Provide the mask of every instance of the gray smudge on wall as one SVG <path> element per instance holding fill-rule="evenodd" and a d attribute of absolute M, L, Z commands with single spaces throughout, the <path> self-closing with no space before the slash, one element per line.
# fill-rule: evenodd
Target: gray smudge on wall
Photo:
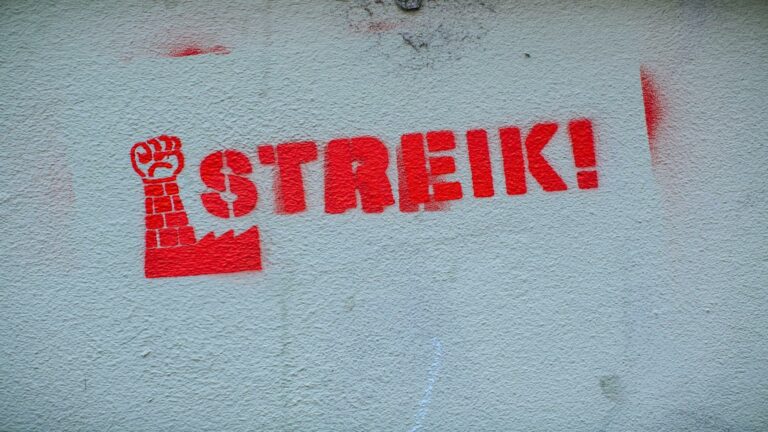
<path fill-rule="evenodd" d="M 414 69 L 421 69 L 435 64 L 462 58 L 467 50 L 482 49 L 480 42 L 493 24 L 493 16 L 497 10 L 493 2 L 473 2 L 462 0 L 447 2 L 427 2 L 415 13 L 407 13 L 392 7 L 390 3 L 373 0 L 356 0 L 351 2 L 346 9 L 346 18 L 352 31 L 369 37 L 373 46 L 385 56 L 397 62 L 403 67 Z"/>

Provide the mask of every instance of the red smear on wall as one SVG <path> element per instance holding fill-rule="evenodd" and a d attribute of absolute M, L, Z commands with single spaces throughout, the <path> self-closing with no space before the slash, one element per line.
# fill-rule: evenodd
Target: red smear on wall
<path fill-rule="evenodd" d="M 645 66 L 641 66 L 640 71 L 641 84 L 642 88 L 645 112 L 646 123 L 650 149 L 652 160 L 656 160 L 656 138 L 658 127 L 662 117 L 662 110 L 660 100 L 659 90 L 652 74 Z"/>
<path fill-rule="evenodd" d="M 214 45 L 209 47 L 205 47 L 195 43 L 171 48 L 166 55 L 169 57 L 183 57 L 207 54 L 227 55 L 231 53 L 230 49 L 222 45 Z"/>

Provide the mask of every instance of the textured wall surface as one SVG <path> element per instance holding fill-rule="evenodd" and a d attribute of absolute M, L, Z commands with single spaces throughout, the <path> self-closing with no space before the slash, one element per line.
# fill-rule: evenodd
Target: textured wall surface
<path fill-rule="evenodd" d="M 0 234 L 0 431 L 427 431 L 768 431 L 768 246 L 767 115 L 768 5 L 764 2 L 592 2 L 426 1 L 419 11 L 405 12 L 389 0 L 65 2 L 9 1 L 0 5 Z M 457 132 L 456 166 L 465 196 L 441 211 L 402 213 L 394 205 L 380 214 L 323 212 L 323 159 L 305 167 L 308 210 L 294 215 L 275 214 L 271 170 L 257 163 L 256 145 L 312 139 L 322 148 L 332 138 L 375 134 L 394 152 L 402 133 L 445 129 Z M 161 279 L 144 277 L 144 194 L 128 157 L 132 144 L 167 132 L 183 139 L 187 166 L 177 179 L 189 218 L 199 233 L 260 228 L 264 271 Z M 553 120 L 563 125 L 582 116 L 595 124 L 600 188 L 578 190 L 566 136 L 558 134 L 546 151 L 569 185 L 568 192 L 546 193 L 531 180 L 527 195 L 506 195 L 495 129 Z M 257 210 L 241 218 L 216 219 L 201 204 L 200 160 L 212 152 L 233 147 L 251 156 L 260 196 Z M 480 200 L 472 197 L 463 132 L 485 127 L 490 133 L 496 196 Z"/>

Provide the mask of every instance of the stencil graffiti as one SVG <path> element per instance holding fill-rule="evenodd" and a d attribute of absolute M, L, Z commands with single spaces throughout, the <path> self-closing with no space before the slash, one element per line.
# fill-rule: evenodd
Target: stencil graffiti
<path fill-rule="evenodd" d="M 142 142 L 136 143 L 131 150 L 131 158 L 134 170 L 142 179 L 144 186 L 146 218 L 145 253 L 145 276 L 150 278 L 236 272 L 261 269 L 259 232 L 256 226 L 236 236 L 232 230 L 218 238 L 211 232 L 198 240 L 193 227 L 189 223 L 180 195 L 176 177 L 185 167 L 180 138 L 164 135 Z"/>
<path fill-rule="evenodd" d="M 133 167 L 144 183 L 146 211 L 146 239 L 145 272 L 147 277 L 181 276 L 261 270 L 259 231 L 256 225 L 236 237 L 231 230 L 218 238 L 210 233 L 198 240 L 184 210 L 176 180 L 184 165 L 181 141 L 176 137 L 164 135 L 134 145 L 131 151 Z M 568 121 L 565 129 L 555 122 L 538 123 L 526 131 L 514 126 L 497 129 L 506 195 L 520 195 L 529 192 L 528 177 L 532 178 L 544 192 L 561 192 L 568 189 L 567 183 L 545 157 L 543 151 L 561 129 L 567 135 L 571 145 L 578 189 L 595 189 L 599 186 L 594 133 L 591 119 L 580 118 Z M 391 158 L 389 149 L 381 139 L 373 136 L 331 139 L 324 148 L 324 211 L 328 214 L 340 214 L 358 208 L 365 213 L 381 213 L 396 203 L 392 182 L 387 173 Z M 456 134 L 449 130 L 403 134 L 396 150 L 398 208 L 402 212 L 445 210 L 445 204 L 465 197 L 464 186 L 451 176 L 456 173 Z M 238 150 L 227 149 L 214 152 L 205 157 L 200 164 L 200 180 L 209 189 L 200 195 L 202 206 L 211 215 L 223 219 L 243 217 L 258 209 L 258 189 L 251 177 L 255 167 L 247 154 Z M 304 212 L 308 207 L 302 169 L 318 161 L 318 145 L 314 140 L 258 146 L 254 152 L 260 164 L 271 168 L 274 173 L 273 187 L 276 213 L 288 215 Z M 466 156 L 471 174 L 471 188 L 474 198 L 487 198 L 496 195 L 487 130 L 477 129 L 465 132 Z"/>

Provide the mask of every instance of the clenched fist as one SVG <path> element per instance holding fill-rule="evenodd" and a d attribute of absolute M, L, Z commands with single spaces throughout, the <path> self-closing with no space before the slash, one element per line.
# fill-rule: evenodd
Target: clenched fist
<path fill-rule="evenodd" d="M 173 178 L 183 169 L 184 163 L 183 153 L 181 151 L 181 142 L 179 137 L 163 135 L 143 142 L 139 142 L 134 145 L 131 150 L 131 159 L 134 170 L 146 181 L 159 181 Z"/>

